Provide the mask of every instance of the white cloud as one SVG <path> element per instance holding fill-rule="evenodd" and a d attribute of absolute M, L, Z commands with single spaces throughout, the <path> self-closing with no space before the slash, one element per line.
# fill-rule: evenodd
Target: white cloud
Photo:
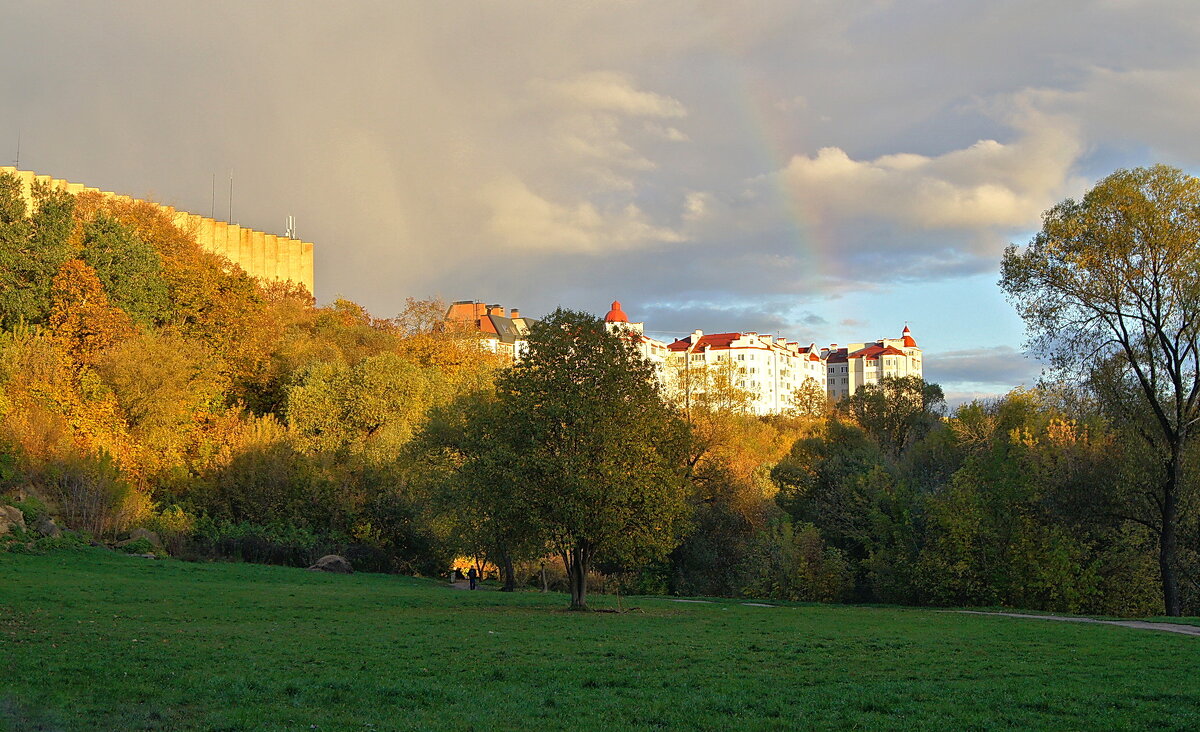
<path fill-rule="evenodd" d="M 1140 68 L 1121 70 L 1098 66 L 1090 67 L 1082 83 L 1072 89 L 1041 87 L 1022 91 L 1017 97 L 1020 102 L 1078 120 L 1089 138 L 1126 146 L 1150 147 L 1156 155 L 1167 158 L 1164 162 L 1179 165 L 1200 165 L 1200 138 L 1195 133 L 1194 121 L 1200 112 L 1200 66 L 1194 63 L 1168 68 Z"/>
<path fill-rule="evenodd" d="M 670 97 L 637 89 L 626 75 L 610 71 L 593 71 L 560 81 L 535 81 L 532 86 L 564 98 L 578 107 L 636 117 L 675 118 L 687 116 L 686 109 L 679 101 Z"/>
<path fill-rule="evenodd" d="M 586 201 L 572 205 L 559 204 L 537 194 L 520 180 L 509 178 L 492 183 L 484 189 L 483 197 L 492 214 L 487 224 L 491 232 L 514 249 L 587 254 L 603 254 L 684 241 L 685 237 L 680 232 L 653 224 L 639 207 L 631 203 L 614 210 L 603 211 L 594 204 Z"/>
<path fill-rule="evenodd" d="M 818 216 L 824 225 L 866 218 L 883 220 L 907 230 L 984 229 L 1013 229 L 1035 225 L 1041 212 L 1058 200 L 1074 185 L 1072 171 L 1084 148 L 1073 123 L 1063 117 L 1051 117 L 1029 111 L 1016 123 L 1018 137 L 1008 144 L 989 139 L 935 156 L 901 153 L 884 155 L 871 160 L 855 160 L 838 147 L 821 148 L 814 156 L 796 155 L 779 174 L 780 182 L 800 207 Z"/>
<path fill-rule="evenodd" d="M 668 126 L 664 126 L 655 122 L 646 122 L 643 129 L 652 136 L 673 142 L 686 142 L 690 141 L 690 137 L 684 132 L 675 127 Z"/>

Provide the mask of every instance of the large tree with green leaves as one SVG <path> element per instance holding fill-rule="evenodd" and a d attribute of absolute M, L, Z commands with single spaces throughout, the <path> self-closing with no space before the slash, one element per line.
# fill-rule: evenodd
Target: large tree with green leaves
<path fill-rule="evenodd" d="M 1138 499 L 1151 509 L 1149 516 L 1130 510 L 1128 518 L 1148 526 L 1158 536 L 1161 585 L 1167 615 L 1181 614 L 1178 544 L 1182 490 L 1185 485 L 1186 455 L 1200 421 L 1200 180 L 1163 165 L 1153 167 L 1117 171 L 1100 182 L 1079 201 L 1067 199 L 1044 214 L 1043 228 L 1024 250 L 1011 245 L 1004 255 L 1001 284 L 1026 324 L 1032 348 L 1066 373 L 1086 376 L 1115 357 L 1122 375 L 1132 387 L 1140 408 L 1152 415 L 1148 429 L 1137 430 L 1150 449 L 1159 455 L 1150 488 Z"/>
<path fill-rule="evenodd" d="M 493 516 L 521 516 L 521 527 L 532 533 L 545 548 L 561 556 L 568 572 L 572 609 L 586 609 L 586 577 L 594 561 L 603 560 L 625 566 L 665 556 L 678 542 L 679 527 L 686 512 L 687 425 L 661 395 L 652 365 L 639 356 L 629 338 L 608 332 L 603 322 L 589 314 L 559 309 L 531 329 L 524 358 L 499 376 L 495 403 L 481 414 L 486 416 L 487 441 L 475 441 L 466 459 L 465 470 L 485 467 L 493 479 L 488 498 Z"/>
<path fill-rule="evenodd" d="M 22 193 L 21 184 L 14 174 L 0 174 L 0 327 L 11 328 L 18 323 L 43 324 L 49 317 L 51 306 L 51 284 L 60 268 L 72 255 L 70 236 L 73 225 L 74 197 L 43 185 L 35 185 L 32 190 L 33 206 L 29 211 Z"/>
<path fill-rule="evenodd" d="M 938 384 L 926 382 L 919 376 L 886 376 L 878 382 L 865 384 L 844 401 L 845 410 L 890 454 L 895 458 L 914 441 L 924 436 L 939 422 L 945 406 L 944 393 Z"/>

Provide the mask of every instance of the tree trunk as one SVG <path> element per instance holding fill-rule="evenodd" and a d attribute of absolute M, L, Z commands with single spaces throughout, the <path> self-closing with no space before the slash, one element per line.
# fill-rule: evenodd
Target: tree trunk
<path fill-rule="evenodd" d="M 501 554 L 502 566 L 502 570 L 504 577 L 504 584 L 501 591 L 506 592 L 515 592 L 515 580 L 513 562 L 511 556 L 506 550 L 502 550 Z"/>
<path fill-rule="evenodd" d="M 1180 616 L 1182 611 L 1179 593 L 1177 567 L 1178 490 L 1182 477 L 1181 450 L 1175 449 L 1165 482 L 1161 506 L 1161 531 L 1159 537 L 1159 564 L 1165 612 L 1167 616 Z"/>
<path fill-rule="evenodd" d="M 584 548 L 576 546 L 564 555 L 571 594 L 570 610 L 587 610 L 586 599 L 586 582 L 589 559 L 588 553 Z"/>

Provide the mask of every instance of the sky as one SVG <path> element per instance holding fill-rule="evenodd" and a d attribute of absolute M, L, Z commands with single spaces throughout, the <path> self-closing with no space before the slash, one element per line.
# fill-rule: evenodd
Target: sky
<path fill-rule="evenodd" d="M 821 345 L 897 337 L 906 322 L 925 352 L 925 377 L 942 385 L 952 404 L 1036 382 L 1041 366 L 1025 355 L 1023 326 L 996 284 L 1003 248 L 1026 243 L 1039 230 L 1041 213 L 1121 167 L 1166 163 L 1194 173 L 1200 161 L 1200 9 L 1193 0 L 1009 1 L 981 3 L 954 1 L 563 2 L 71 2 L 0 0 L 6 31 L 0 54 L 0 162 L 21 168 L 164 203 L 277 234 L 294 214 L 299 237 L 315 243 L 316 295 L 321 302 L 347 296 L 384 318 L 400 312 L 407 298 L 478 299 L 538 316 L 560 306 L 603 314 L 614 299 L 662 339 L 694 331 L 754 330 Z"/>

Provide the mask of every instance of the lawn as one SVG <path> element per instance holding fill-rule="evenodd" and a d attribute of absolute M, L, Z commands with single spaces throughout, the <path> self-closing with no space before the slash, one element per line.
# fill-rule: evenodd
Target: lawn
<path fill-rule="evenodd" d="M 894 608 L 827 606 L 747 607 L 731 600 L 695 605 L 648 598 L 625 599 L 639 610 L 623 613 L 565 613 L 565 595 L 458 591 L 433 581 L 381 575 L 338 576 L 277 567 L 145 560 L 91 548 L 36 556 L 0 555 L 0 729 L 194 729 L 216 730 L 555 729 L 1033 728 L 1200 729 L 1200 638 L 1130 629 Z"/>

